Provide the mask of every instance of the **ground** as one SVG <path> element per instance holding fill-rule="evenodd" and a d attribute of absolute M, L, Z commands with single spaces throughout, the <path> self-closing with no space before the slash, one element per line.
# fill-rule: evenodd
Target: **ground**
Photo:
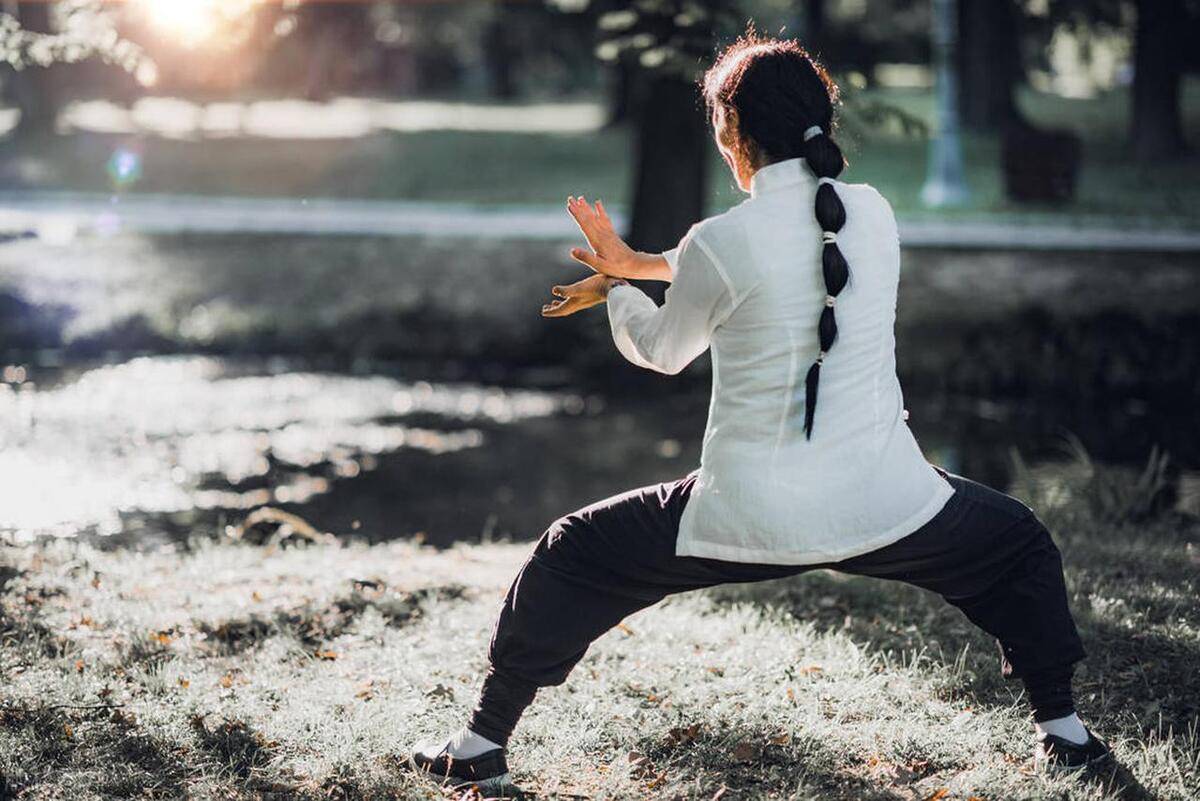
<path fill-rule="evenodd" d="M 998 677 L 995 646 L 941 600 L 911 588 L 823 573 L 679 596 L 632 617 L 598 641 L 564 686 L 544 690 L 510 742 L 515 781 L 535 797 L 607 798 L 1034 799 L 1192 799 L 1200 795 L 1200 742 L 1197 738 L 1200 642 L 1200 528 L 1171 507 L 1170 481 L 1156 468 L 1139 475 L 1095 466 L 1081 457 L 1071 464 L 1020 470 L 1014 492 L 1036 505 L 1064 552 L 1070 596 L 1090 657 L 1076 678 L 1080 711 L 1114 746 L 1119 768 L 1075 777 L 1044 776 L 1029 765 L 1030 729 L 1019 687 Z M 474 701 L 492 619 L 508 580 L 528 553 L 529 544 L 488 543 L 436 551 L 414 540 L 382 544 L 251 542 L 199 531 L 189 547 L 138 553 L 63 540 L 0 551 L 0 719 L 0 796 L 23 798 L 439 798 L 442 794 L 404 766 L 403 754 L 412 741 L 458 727 Z"/>

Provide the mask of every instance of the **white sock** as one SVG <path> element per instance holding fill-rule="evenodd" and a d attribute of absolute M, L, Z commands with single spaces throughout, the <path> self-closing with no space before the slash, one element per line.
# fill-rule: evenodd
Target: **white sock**
<path fill-rule="evenodd" d="M 1088 741 L 1089 735 L 1077 713 L 1072 713 L 1071 715 L 1034 724 L 1038 739 L 1043 739 L 1048 735 L 1053 735 L 1065 739 L 1074 744 L 1081 745 Z"/>
<path fill-rule="evenodd" d="M 491 750 L 502 747 L 465 727 L 449 737 L 447 752 L 456 759 L 469 759 Z"/>

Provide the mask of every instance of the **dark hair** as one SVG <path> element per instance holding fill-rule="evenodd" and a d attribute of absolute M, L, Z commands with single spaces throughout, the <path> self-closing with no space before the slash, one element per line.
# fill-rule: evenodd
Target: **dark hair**
<path fill-rule="evenodd" d="M 845 209 L 831 182 L 845 167 L 843 154 L 831 135 L 835 107 L 840 92 L 826 71 L 796 40 L 761 37 L 751 30 L 724 50 L 702 79 L 704 97 L 710 111 L 716 108 L 737 111 L 739 131 L 744 141 L 752 143 L 761 159 L 770 162 L 802 157 L 819 180 L 815 203 L 815 216 L 823 232 L 822 269 L 827 296 L 818 327 L 820 353 L 806 376 L 805 433 L 811 439 L 821 365 L 838 335 L 834 309 L 835 299 L 849 281 L 849 267 L 835 240 L 846 219 Z"/>

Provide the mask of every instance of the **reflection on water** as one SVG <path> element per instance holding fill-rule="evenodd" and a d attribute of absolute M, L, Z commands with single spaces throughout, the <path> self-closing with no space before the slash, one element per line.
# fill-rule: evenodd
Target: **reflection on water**
<path fill-rule="evenodd" d="M 438 456 L 484 445 L 486 437 L 476 424 L 507 424 L 580 406 L 579 398 L 471 387 L 437 387 L 421 382 L 407 384 L 383 377 L 360 378 L 306 373 L 240 374 L 224 362 L 203 358 L 148 358 L 91 370 L 60 386 L 42 391 L 28 383 L 0 386 L 0 486 L 5 497 L 0 507 L 0 527 L 22 538 L 40 534 L 71 535 L 84 530 L 113 535 L 123 529 L 122 513 L 167 513 L 200 509 L 244 510 L 267 503 L 301 504 L 329 491 L 334 483 L 374 469 L 381 457 L 407 449 Z M 446 423 L 442 429 L 402 424 L 402 418 L 421 414 Z"/>
<path fill-rule="evenodd" d="M 298 514 L 321 530 L 378 540 L 419 534 L 437 545 L 489 537 L 535 538 L 554 518 L 616 492 L 684 475 L 697 464 L 708 399 L 703 391 L 610 400 L 580 395 L 301 371 L 282 361 L 249 363 L 197 357 L 150 357 L 60 376 L 6 374 L 0 388 L 0 535 L 20 542 L 39 536 L 95 535 L 114 545 L 145 545 L 157 541 L 216 536 L 257 507 L 270 504 Z M 1028 403 L 999 404 L 975 399 L 925 398 L 912 394 L 913 426 L 930 460 L 994 486 L 1006 487 L 1013 448 L 1034 461 L 1054 456 L 1062 433 L 1072 430 L 1104 461 L 1141 462 L 1158 435 L 1147 419 L 1189 443 L 1197 441 L 1194 416 L 1137 415 L 1109 406 L 1091 411 Z M 1194 456 L 1184 447 L 1180 463 L 1195 468 Z"/>

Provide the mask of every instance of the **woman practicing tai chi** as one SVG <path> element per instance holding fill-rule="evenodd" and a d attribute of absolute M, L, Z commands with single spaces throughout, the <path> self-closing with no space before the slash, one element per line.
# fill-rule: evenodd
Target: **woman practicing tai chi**
<path fill-rule="evenodd" d="M 1032 510 L 1011 497 L 928 464 L 908 427 L 895 365 L 894 325 L 900 257 L 896 224 L 888 202 L 869 185 L 838 182 L 845 160 L 831 135 L 837 88 L 796 41 L 745 36 L 722 53 L 702 82 L 718 148 L 749 198 L 726 213 L 695 224 L 675 249 L 657 256 L 635 252 L 617 236 L 601 204 L 571 197 L 567 206 L 592 248 L 571 253 L 598 274 L 553 292 L 559 298 L 542 309 L 545 316 L 564 316 L 607 300 L 613 338 L 619 351 L 635 365 L 673 375 L 711 347 L 712 395 L 699 468 L 684 478 L 620 494 L 558 519 L 544 533 L 508 591 L 490 642 L 490 664 L 477 705 L 464 729 L 412 755 L 417 766 L 452 782 L 495 786 L 507 782 L 505 745 L 538 688 L 561 684 L 592 642 L 627 616 L 675 593 L 726 583 L 774 579 L 820 568 L 907 582 L 937 592 L 1000 642 L 1003 671 L 1024 681 L 1036 730 L 1035 760 L 1054 767 L 1077 768 L 1107 756 L 1109 748 L 1086 729 L 1074 710 L 1071 683 L 1073 665 L 1085 655 L 1068 606 L 1059 551 Z M 622 279 L 670 281 L 662 307 Z"/>

